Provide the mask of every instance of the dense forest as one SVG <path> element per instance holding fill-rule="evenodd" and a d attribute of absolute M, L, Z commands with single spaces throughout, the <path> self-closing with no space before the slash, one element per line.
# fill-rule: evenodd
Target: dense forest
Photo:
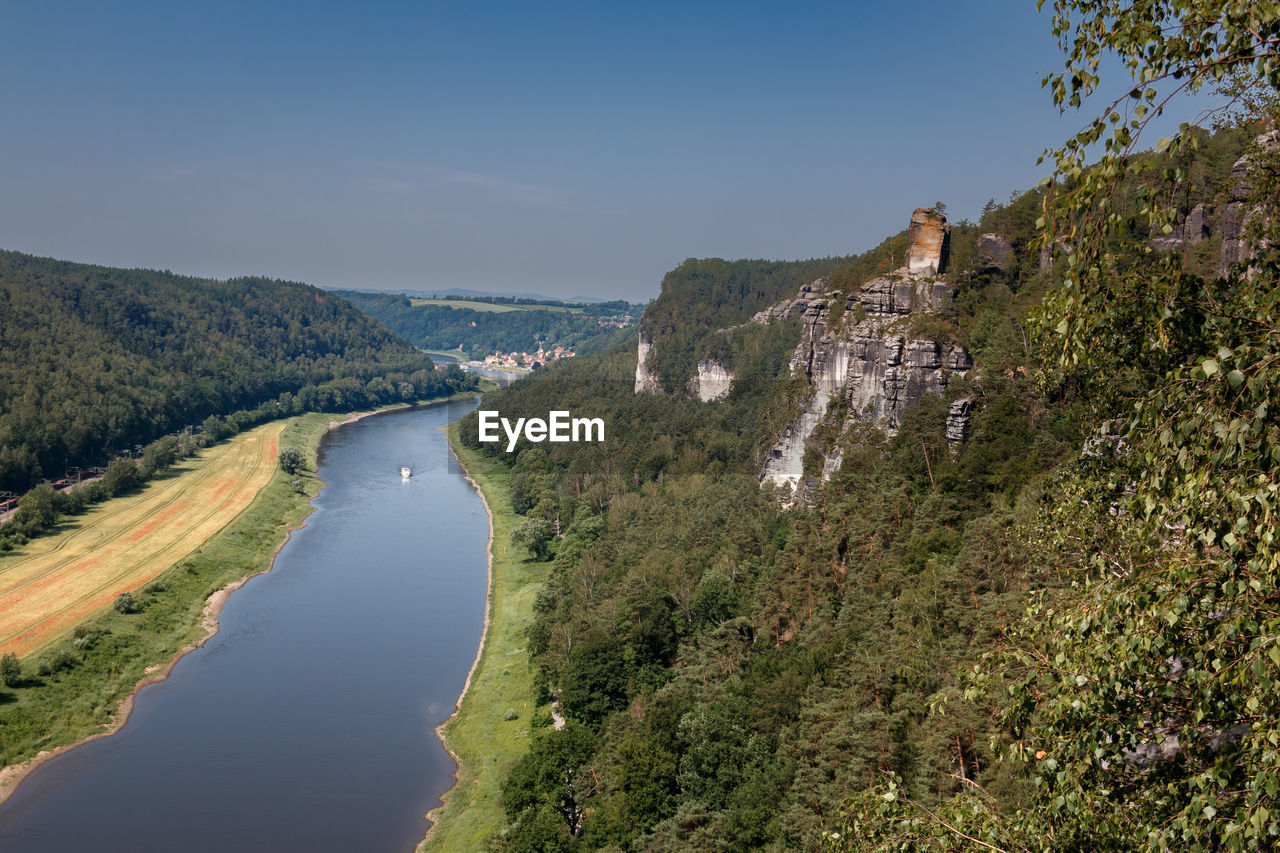
<path fill-rule="evenodd" d="M 414 300 L 399 294 L 335 291 L 339 295 L 370 315 L 406 340 L 423 349 L 445 351 L 460 349 L 471 358 L 480 358 L 496 352 L 534 352 L 540 347 L 562 346 L 580 355 L 604 351 L 633 336 L 635 331 L 632 321 L 639 316 L 639 307 L 620 301 L 597 303 L 559 303 L 542 300 L 490 297 L 468 297 L 465 301 L 498 306 L 518 306 L 519 310 L 493 311 Z M 623 321 L 626 326 L 615 325 L 609 321 Z"/>
<path fill-rule="evenodd" d="M 1256 114 L 1214 135 L 1189 128 L 1158 152 L 1135 154 L 1121 146 L 1091 170 L 1074 169 L 1071 145 L 1059 153 L 1059 178 L 952 227 L 953 304 L 937 321 L 974 355 L 971 376 L 909 412 L 892 438 L 872 429 L 845 449 L 841 468 L 805 502 L 790 503 L 758 481 L 765 450 L 794 413 L 802 382 L 784 368 L 799 333 L 793 325 L 728 341 L 738 377 L 724 401 L 703 404 L 678 392 L 692 364 L 732 327 L 824 272 L 847 288 L 901 264 L 905 234 L 851 260 L 793 263 L 689 261 L 668 276 L 641 329 L 656 340 L 666 395 L 634 394 L 632 347 L 558 365 L 486 398 L 510 419 L 562 408 L 606 419 L 606 444 L 520 444 L 513 453 L 475 442 L 474 414 L 462 423 L 460 438 L 511 467 L 511 504 L 528 519 L 514 539 L 547 568 L 527 646 L 539 702 L 556 701 L 568 725 L 539 729 L 502 788 L 508 827 L 491 841 L 494 850 L 1229 850 L 1274 849 L 1280 836 L 1275 745 L 1280 731 L 1280 566 L 1273 544 L 1280 446 L 1276 423 L 1280 262 L 1275 250 L 1280 146 L 1249 146 L 1265 127 Z M 1155 252 L 1153 240 L 1182 228 L 1199 204 L 1213 216 L 1213 237 Z M 954 447 L 945 434 L 949 400 L 963 392 L 979 398 L 968 438 Z M 1224 235 L 1246 234 L 1259 256 L 1218 269 Z M 1004 238 L 1013 255 L 997 266 L 980 257 L 976 244 L 988 232 Z M 1247 198 L 1231 168 L 1247 149 L 1254 174 Z M 1230 232 L 1233 203 L 1255 212 L 1244 231 Z M 1276 37 L 1274 20 L 1254 27 Z"/>
<path fill-rule="evenodd" d="M 846 267 L 849 259 L 825 258 L 794 262 L 758 260 L 729 260 L 713 259 L 689 259 L 663 277 L 661 296 L 645 310 L 640 332 L 647 340 L 661 340 L 662 346 L 656 350 L 651 368 L 659 377 L 663 387 L 670 391 L 682 387 L 692 373 L 698 359 L 710 356 L 726 358 L 734 348 L 727 335 L 714 333 L 746 322 L 757 312 L 796 292 L 800 286 L 822 276 L 834 273 Z"/>
<path fill-rule="evenodd" d="M 5 357 L 0 363 L 0 489 L 23 492 L 43 479 L 60 477 L 71 466 L 103 465 L 113 456 L 192 424 L 198 428 L 207 418 L 267 407 L 267 417 L 310 410 L 340 410 L 437 396 L 467 380 L 455 371 L 436 371 L 430 360 L 337 296 L 303 284 L 254 278 L 211 281 L 146 270 L 114 269 L 0 251 L 0 335 Z"/>
<path fill-rule="evenodd" d="M 795 327 L 754 327 L 756 354 L 726 400 L 710 406 L 678 395 L 636 395 L 631 386 L 636 356 L 628 348 L 562 365 L 486 399 L 507 417 L 532 416 L 553 406 L 604 418 L 610 429 L 605 445 L 521 445 L 515 454 L 493 453 L 512 465 L 514 508 L 565 533 L 551 538 L 547 576 L 529 643 L 532 672 L 543 702 L 556 697 L 570 725 L 543 733 L 510 775 L 504 794 L 511 827 L 496 843 L 503 850 L 584 849 L 758 849 L 775 843 L 791 849 L 810 847 L 837 816 L 843 796 L 891 766 L 928 798 L 952 792 L 957 767 L 987 768 L 989 725 L 976 710 L 939 725 L 927 716 L 929 699 L 957 689 L 956 666 L 972 662 L 1021 608 L 1027 585 L 1047 582 L 1005 539 L 1013 528 L 1031 523 L 1046 471 L 1068 456 L 1080 437 L 1079 406 L 1039 394 L 1026 369 L 1020 322 L 1045 286 L 1045 276 L 977 275 L 950 318 L 992 371 L 971 440 L 953 455 L 945 438 L 946 401 L 935 399 L 915 411 L 893 439 L 873 438 L 855 451 L 811 507 L 788 508 L 757 481 L 763 453 L 793 410 L 795 383 L 780 380 L 799 333 Z M 756 262 L 685 262 L 650 309 L 670 317 L 700 318 L 717 300 L 683 285 L 690 269 L 750 270 Z M 897 237 L 835 270 L 854 277 L 904 242 Z M 797 283 L 825 266 L 771 263 L 771 275 Z M 788 293 L 785 287 L 719 319 L 733 324 Z M 475 425 L 463 423 L 463 440 L 474 439 Z"/>

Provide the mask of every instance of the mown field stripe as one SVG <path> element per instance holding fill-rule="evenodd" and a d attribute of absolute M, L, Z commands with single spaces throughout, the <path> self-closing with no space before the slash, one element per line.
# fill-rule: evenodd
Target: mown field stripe
<path fill-rule="evenodd" d="M 169 485 L 124 506 L 110 506 L 81 525 L 74 522 L 58 544 L 37 557 L 20 560 L 11 567 L 0 566 L 0 652 L 29 653 L 43 647 L 92 612 L 109 606 L 119 592 L 146 584 L 194 551 L 242 512 L 271 480 L 283 421 L 258 427 L 199 459 L 198 467 L 181 475 Z M 53 558 L 47 568 L 42 561 Z"/>
<path fill-rule="evenodd" d="M 155 480 L 137 495 L 114 498 L 116 505 L 92 509 L 78 520 L 68 534 L 57 536 L 42 536 L 23 548 L 22 552 L 7 557 L 0 561 L 0 579 L 26 564 L 64 549 L 71 538 L 70 533 L 80 533 L 94 529 L 104 520 L 117 518 L 122 514 L 136 509 L 161 495 L 167 495 L 165 503 L 170 503 L 184 494 L 198 481 L 191 476 L 205 477 L 209 467 L 205 457 L 185 461 L 174 468 L 176 475 Z M 206 450 L 208 464 L 212 463 L 231 450 L 231 443 Z M 129 532 L 129 528 L 123 528 L 105 541 Z"/>

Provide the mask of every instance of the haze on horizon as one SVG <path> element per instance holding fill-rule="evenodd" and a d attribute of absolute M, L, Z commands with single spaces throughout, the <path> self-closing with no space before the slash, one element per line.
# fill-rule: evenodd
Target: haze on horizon
<path fill-rule="evenodd" d="M 656 294 L 663 273 L 688 257 L 804 258 L 860 253 L 904 227 L 912 208 L 944 201 L 950 219 L 976 219 L 985 201 L 1028 188 L 1050 171 L 1035 158 L 1081 125 L 1080 115 L 1059 116 L 1038 81 L 1061 64 L 1047 18 L 1030 1 L 1000 0 L 975 7 L 951 3 L 666 3 L 461 4 L 396 2 L 103 4 L 52 1 L 5 3 L 0 18 L 8 37 L 0 61 L 0 103 L 10 118 L 0 142 L 0 248 L 117 266 L 159 268 L 200 276 L 266 275 L 333 287 L 399 290 L 462 289 L 647 300 Z"/>

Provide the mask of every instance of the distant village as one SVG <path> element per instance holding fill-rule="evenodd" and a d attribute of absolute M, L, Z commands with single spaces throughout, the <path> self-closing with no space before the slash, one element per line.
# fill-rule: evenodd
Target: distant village
<path fill-rule="evenodd" d="M 475 359 L 461 363 L 462 367 L 472 369 L 485 369 L 524 372 L 536 370 L 550 363 L 561 359 L 575 357 L 576 353 L 572 348 L 563 345 L 549 346 L 546 341 L 535 341 L 538 345 L 536 351 L 516 351 L 506 352 L 498 350 L 480 359 Z M 625 329 L 635 324 L 636 318 L 625 312 L 608 316 L 594 317 L 601 329 Z M 476 328 L 477 323 L 473 321 L 469 325 Z M 442 369 L 445 364 L 438 364 L 437 368 Z"/>
<path fill-rule="evenodd" d="M 518 370 L 535 370 L 551 362 L 564 358 L 572 358 L 577 354 L 572 350 L 559 345 L 547 351 L 541 345 L 536 352 L 512 352 L 508 353 L 496 352 L 487 356 L 481 361 L 470 362 L 469 366 L 485 367 L 495 369 Z"/>

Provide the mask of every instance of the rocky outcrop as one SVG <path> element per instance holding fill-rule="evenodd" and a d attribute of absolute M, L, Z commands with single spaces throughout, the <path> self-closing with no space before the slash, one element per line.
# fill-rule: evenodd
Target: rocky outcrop
<path fill-rule="evenodd" d="M 903 269 L 892 274 L 868 281 L 860 290 L 849 297 L 846 303 L 850 309 L 859 304 L 867 314 L 904 316 L 916 311 L 937 311 L 948 307 L 952 294 L 952 288 L 948 282 L 931 278 L 925 279 L 907 274 Z"/>
<path fill-rule="evenodd" d="M 909 243 L 906 261 L 907 272 L 914 275 L 940 275 L 945 273 L 949 244 L 950 227 L 943 216 L 935 210 L 918 207 L 911 216 L 908 232 Z"/>
<path fill-rule="evenodd" d="M 1047 273 L 1053 270 L 1055 254 L 1064 257 L 1070 256 L 1074 250 L 1071 244 L 1067 240 L 1065 236 L 1060 236 L 1055 239 L 1052 250 L 1046 246 L 1040 249 L 1038 255 L 1038 268 L 1040 272 Z"/>
<path fill-rule="evenodd" d="M 698 360 L 697 374 L 689 380 L 688 385 L 689 392 L 703 402 L 711 402 L 721 399 L 728 394 L 731 388 L 731 384 L 735 376 L 722 365 L 712 360 Z"/>
<path fill-rule="evenodd" d="M 1006 272 L 1010 267 L 1013 257 L 1013 246 L 1006 238 L 994 233 L 985 233 L 980 236 L 975 248 L 979 272 Z"/>
<path fill-rule="evenodd" d="M 690 378 L 686 386 L 689 394 L 705 402 L 719 400 L 728 394 L 735 375 L 715 360 L 699 360 L 696 375 Z M 639 393 L 661 394 L 663 390 L 657 374 L 653 371 L 650 361 L 653 351 L 653 341 L 642 332 L 638 338 L 637 359 L 634 392 Z"/>
<path fill-rule="evenodd" d="M 838 469 L 842 456 L 838 440 L 821 447 L 813 442 L 819 430 L 834 438 L 851 435 L 860 425 L 895 434 L 905 411 L 929 394 L 941 394 L 954 376 L 962 376 L 972 367 L 969 353 L 958 344 L 935 340 L 913 331 L 914 322 L 921 314 L 935 314 L 947 306 L 952 296 L 951 284 L 933 276 L 934 266 L 926 266 L 927 273 L 913 274 L 907 268 L 869 281 L 853 294 L 826 291 L 827 282 L 817 281 L 795 298 L 757 315 L 758 323 L 802 314 L 802 335 L 791 361 L 791 369 L 805 374 L 812 391 L 798 420 L 784 430 L 766 457 L 760 479 L 796 490 L 802 488 L 805 450 L 813 445 L 824 457 L 818 476 L 824 480 Z M 948 419 L 948 437 L 961 442 L 967 430 L 970 400 L 953 403 Z M 832 305 L 842 309 L 832 323 Z M 945 254 L 937 260 L 945 266 Z"/>
<path fill-rule="evenodd" d="M 966 439 L 970 422 L 970 416 L 974 401 L 970 398 L 961 398 L 952 403 L 949 410 L 945 428 L 948 442 L 954 447 Z"/>
<path fill-rule="evenodd" d="M 1197 245 L 1212 236 L 1209 222 L 1211 211 L 1204 203 L 1199 203 L 1189 212 L 1169 235 L 1160 234 L 1152 237 L 1152 246 L 1158 251 L 1177 251 L 1186 246 Z"/>
<path fill-rule="evenodd" d="M 657 375 L 653 373 L 648 363 L 653 347 L 652 339 L 647 338 L 643 332 L 639 335 L 638 346 L 638 357 L 634 389 L 635 393 L 661 393 L 662 391 Z"/>
<path fill-rule="evenodd" d="M 1261 206 L 1254 203 L 1254 172 L 1259 151 L 1270 155 L 1280 149 L 1280 131 L 1272 130 L 1258 137 L 1254 142 L 1255 152 L 1245 154 L 1234 164 L 1230 174 L 1230 188 L 1222 225 L 1223 240 L 1219 260 L 1218 275 L 1226 275 L 1233 265 L 1249 260 L 1256 256 L 1258 247 L 1253 245 L 1247 233 L 1250 225 L 1262 212 Z"/>
<path fill-rule="evenodd" d="M 801 287 L 796 296 L 782 301 L 754 315 L 751 322 L 762 324 L 767 324 L 775 320 L 784 321 L 796 316 L 802 315 L 811 307 L 825 305 L 826 301 L 824 295 L 830 283 L 829 277 L 823 277 Z"/>

